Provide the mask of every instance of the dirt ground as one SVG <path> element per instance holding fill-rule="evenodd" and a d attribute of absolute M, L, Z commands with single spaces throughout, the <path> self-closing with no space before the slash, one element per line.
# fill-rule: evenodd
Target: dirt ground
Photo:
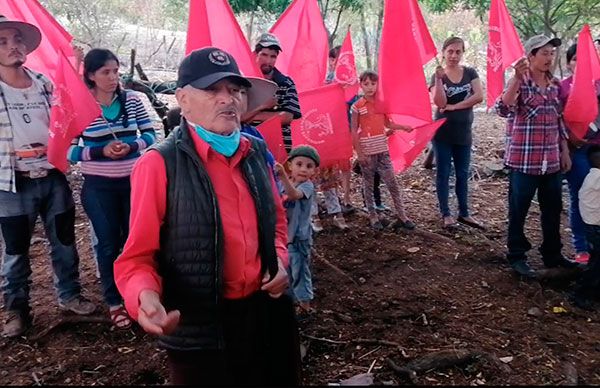
<path fill-rule="evenodd" d="M 305 385 L 328 385 L 371 370 L 376 384 L 459 385 L 600 384 L 600 313 L 583 311 L 570 305 L 565 296 L 570 284 L 567 278 L 525 282 L 513 275 L 504 259 L 507 183 L 503 174 L 491 174 L 503 144 L 503 122 L 493 115 L 477 113 L 473 179 L 471 183 L 471 204 L 474 215 L 489 227 L 485 233 L 464 228 L 450 234 L 441 228 L 433 181 L 434 171 L 421 168 L 421 158 L 401 177 L 407 210 L 418 226 L 418 231 L 395 234 L 390 231 L 376 234 L 369 229 L 365 215 L 361 211 L 347 218 L 353 229 L 344 233 L 335 231 L 325 222 L 326 230 L 316 238 L 316 255 L 314 259 L 315 314 L 301 324 L 302 341 L 306 352 L 303 364 Z M 14 340 L 0 339 L 0 385 L 119 385 L 162 384 L 167 382 L 164 353 L 156 347 L 154 339 L 137 327 L 127 332 L 114 332 L 107 322 L 64 323 L 54 327 L 63 317 L 59 311 L 52 285 L 47 246 L 39 229 L 32 245 L 34 327 L 22 338 Z M 86 295 L 101 305 L 100 289 L 90 248 L 86 220 L 79 206 L 77 226 L 82 280 Z M 410 379 L 407 375 L 394 373 L 387 360 L 402 367 L 425 356 L 444 351 L 466 356 L 464 363 L 443 367 L 427 366 Z M 533 204 L 526 229 L 534 245 L 539 245 L 539 208 Z M 562 229 L 566 254 L 572 254 L 565 212 Z M 533 266 L 541 268 L 539 255 L 534 248 L 530 256 Z M 77 202 L 79 197 L 80 176 L 72 176 Z M 356 206 L 361 202 L 357 189 L 354 195 Z M 107 314 L 104 310 L 96 316 L 101 322 Z"/>

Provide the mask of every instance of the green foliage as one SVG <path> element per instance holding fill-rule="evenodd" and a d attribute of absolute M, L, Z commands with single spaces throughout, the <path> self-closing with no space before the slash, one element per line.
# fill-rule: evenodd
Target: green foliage
<path fill-rule="evenodd" d="M 282 13 L 285 9 L 291 2 L 291 0 L 229 0 L 230 5 L 235 13 L 258 11 L 261 11 L 273 14 L 278 14 Z"/>
<path fill-rule="evenodd" d="M 505 0 L 515 24 L 523 39 L 542 32 L 549 35 L 554 35 L 565 38 L 573 38 L 585 22 L 593 26 L 600 25 L 600 0 Z M 490 0 L 420 0 L 433 12 L 440 13 L 458 8 L 473 9 L 483 18 L 490 5 Z"/>

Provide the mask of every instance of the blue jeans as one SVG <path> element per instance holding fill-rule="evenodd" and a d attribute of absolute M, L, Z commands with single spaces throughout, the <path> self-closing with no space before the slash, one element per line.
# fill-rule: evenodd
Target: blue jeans
<path fill-rule="evenodd" d="M 59 302 L 64 303 L 79 295 L 81 291 L 78 268 L 79 264 L 79 257 L 76 249 L 74 225 L 75 219 L 75 209 L 71 191 L 65 176 L 56 170 L 52 170 L 47 177 L 32 179 L 17 175 L 17 193 L 0 191 L 0 225 L 4 241 L 4 248 L 1 271 L 2 279 L 1 286 L 6 310 L 18 311 L 30 313 L 29 299 L 31 269 L 29 251 L 31 238 L 38 215 L 40 215 L 51 247 L 51 257 L 54 285 L 58 295 Z"/>
<path fill-rule="evenodd" d="M 312 277 L 310 266 L 311 256 L 310 258 L 311 242 L 308 240 L 299 240 L 289 244 L 288 243 L 289 265 L 288 274 L 290 278 L 290 293 L 295 302 L 307 302 L 312 300 L 314 296 L 313 294 Z"/>
<path fill-rule="evenodd" d="M 122 303 L 122 299 L 115 285 L 113 265 L 124 245 L 128 235 L 129 227 L 130 203 L 130 193 L 131 189 L 129 177 L 121 178 L 109 178 L 86 175 L 81 194 L 81 200 L 83 207 L 91 222 L 98 241 L 97 252 L 97 258 L 104 299 L 109 306 L 116 306 Z"/>
<path fill-rule="evenodd" d="M 588 252 L 589 248 L 586 238 L 586 227 L 579 210 L 579 198 L 578 194 L 581 187 L 586 176 L 589 172 L 591 167 L 587 155 L 588 145 L 575 150 L 572 154 L 572 168 L 566 175 L 569 186 L 570 196 L 570 206 L 569 210 L 570 226 L 572 230 L 572 241 L 576 252 Z"/>
<path fill-rule="evenodd" d="M 460 145 L 452 144 L 441 141 L 432 141 L 436 160 L 436 189 L 440 210 L 443 218 L 451 215 L 448 202 L 449 194 L 449 182 L 452 160 L 454 164 L 456 176 L 455 192 L 458 200 L 459 216 L 464 217 L 469 217 L 468 198 L 468 186 L 471 151 L 471 145 Z"/>
<path fill-rule="evenodd" d="M 544 264 L 550 266 L 562 257 L 561 252 L 562 246 L 560 232 L 560 219 L 562 208 L 562 177 L 560 172 L 544 175 L 529 175 L 514 170 L 510 172 L 509 187 L 509 203 L 508 250 L 507 258 L 510 263 L 526 259 L 526 252 L 532 247 L 524 233 L 524 227 L 530 206 L 536 191 L 541 213 L 541 225 L 543 240 L 540 251 Z"/>

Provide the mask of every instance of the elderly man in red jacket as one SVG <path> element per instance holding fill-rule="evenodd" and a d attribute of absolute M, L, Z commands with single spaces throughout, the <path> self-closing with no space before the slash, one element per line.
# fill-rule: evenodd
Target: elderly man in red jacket
<path fill-rule="evenodd" d="M 182 122 L 166 140 L 140 158 L 132 173 L 132 201 L 130 234 L 122 254 L 115 264 L 115 278 L 129 313 L 148 332 L 159 336 L 159 344 L 167 350 L 172 383 L 199 385 L 231 384 L 236 385 L 291 385 L 299 383 L 299 349 L 292 302 L 284 292 L 288 284 L 286 268 L 288 264 L 286 219 L 271 170 L 267 164 L 265 142 L 240 134 L 240 118 L 250 105 L 259 105 L 272 97 L 277 87 L 268 80 L 243 78 L 233 57 L 220 49 L 210 47 L 194 51 L 184 59 L 179 68 L 176 96 L 182 109 Z"/>

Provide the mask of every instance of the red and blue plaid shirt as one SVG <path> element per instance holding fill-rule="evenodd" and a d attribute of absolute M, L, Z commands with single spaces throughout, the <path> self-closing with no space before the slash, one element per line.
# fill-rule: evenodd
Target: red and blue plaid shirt
<path fill-rule="evenodd" d="M 566 139 L 568 135 L 562 117 L 562 109 L 560 99 L 560 81 L 554 77 L 547 88 L 543 91 L 533 80 L 528 78 L 521 83 L 518 99 L 514 106 L 507 106 L 500 97 L 494 105 L 499 116 L 507 118 L 507 136 L 506 143 L 505 164 L 511 168 L 526 174 L 539 175 L 555 173 L 560 171 L 560 144 L 562 139 Z"/>

